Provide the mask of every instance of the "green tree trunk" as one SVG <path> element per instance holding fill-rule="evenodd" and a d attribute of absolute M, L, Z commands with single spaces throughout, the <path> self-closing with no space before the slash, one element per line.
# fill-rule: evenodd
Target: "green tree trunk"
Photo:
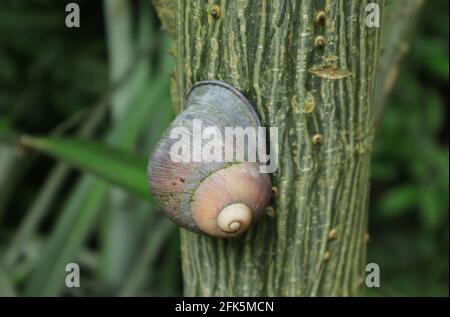
<path fill-rule="evenodd" d="M 176 36 L 177 67 L 176 72 L 177 100 L 182 100 L 188 90 L 197 80 L 218 79 L 230 83 L 245 94 L 255 107 L 264 126 L 274 126 L 279 128 L 279 168 L 273 175 L 274 196 L 269 215 L 257 222 L 242 238 L 227 240 L 217 239 L 181 230 L 182 264 L 186 296 L 333 296 L 358 294 L 363 286 L 367 235 L 370 159 L 374 130 L 374 95 L 376 71 L 380 52 L 380 28 L 365 26 L 367 1 L 356 0 L 314 1 L 280 0 L 233 0 L 211 1 L 195 0 L 178 2 L 159 11 L 165 27 Z M 382 12 L 384 4 L 382 0 L 373 2 L 379 4 Z M 316 18 L 322 10 L 326 18 Z"/>

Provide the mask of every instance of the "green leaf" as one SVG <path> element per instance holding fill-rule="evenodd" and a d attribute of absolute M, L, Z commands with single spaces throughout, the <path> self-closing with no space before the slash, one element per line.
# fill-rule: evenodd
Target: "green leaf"
<path fill-rule="evenodd" d="M 67 264 L 75 260 L 76 255 L 86 239 L 90 230 L 95 220 L 103 206 L 104 199 L 108 188 L 106 183 L 93 177 L 85 174 L 77 184 L 70 198 L 66 203 L 61 215 L 58 219 L 58 221 L 43 249 L 39 262 L 32 274 L 26 285 L 24 296 L 56 296 L 65 285 L 65 279 L 66 273 L 65 268 Z"/>
<path fill-rule="evenodd" d="M 137 296 L 141 290 L 142 285 L 147 281 L 150 281 L 154 272 L 148 269 L 155 267 L 154 262 L 162 259 L 158 257 L 158 252 L 160 252 L 161 248 L 167 240 L 167 239 L 176 227 L 166 219 L 161 219 L 159 222 L 154 219 L 160 217 L 153 217 L 151 224 L 155 227 L 147 231 L 145 238 L 145 243 L 142 248 L 142 253 L 137 258 L 127 277 L 126 282 L 121 287 L 120 296 Z M 164 251 L 164 257 L 167 258 L 167 253 Z M 179 247 L 176 251 L 179 252 Z"/>
<path fill-rule="evenodd" d="M 420 214 L 424 224 L 429 229 L 436 229 L 444 218 L 448 213 L 448 209 L 445 207 L 446 203 L 442 197 L 443 192 L 442 194 L 438 189 L 437 186 L 433 184 L 428 184 L 430 185 L 421 189 L 420 196 Z"/>
<path fill-rule="evenodd" d="M 429 137 L 431 137 L 437 134 L 441 131 L 443 123 L 446 117 L 443 113 L 446 106 L 444 102 L 436 89 L 430 88 L 427 91 L 426 97 L 427 103 L 425 107 L 423 107 L 423 127 L 427 130 Z"/>
<path fill-rule="evenodd" d="M 4 118 L 0 118 L 0 139 L 5 138 L 3 137 L 7 136 L 11 129 L 10 123 L 5 116 Z"/>
<path fill-rule="evenodd" d="M 31 206 L 23 218 L 19 227 L 16 228 L 13 238 L 4 255 L 5 266 L 9 268 L 16 265 L 16 261 L 19 259 L 27 241 L 31 239 L 42 221 L 51 209 L 51 205 L 53 201 L 57 196 L 62 185 L 66 174 L 68 173 L 69 169 L 66 164 L 59 164 L 49 173 L 45 183 L 40 189 L 39 193 Z"/>
<path fill-rule="evenodd" d="M 48 154 L 75 166 L 82 170 L 91 172 L 98 176 L 135 194 L 149 201 L 150 197 L 146 181 L 146 160 L 111 146 L 87 140 L 74 138 L 42 137 L 22 136 L 20 140 L 23 145 L 30 147 Z"/>
<path fill-rule="evenodd" d="M 385 195 L 381 202 L 380 210 L 382 215 L 388 218 L 398 217 L 409 211 L 413 207 L 417 204 L 417 194 L 418 196 L 417 187 L 409 185 L 404 185 L 391 190 L 390 192 Z"/>
<path fill-rule="evenodd" d="M 14 289 L 13 285 L 4 269 L 0 265 L 0 297 L 11 297 L 16 295 Z"/>

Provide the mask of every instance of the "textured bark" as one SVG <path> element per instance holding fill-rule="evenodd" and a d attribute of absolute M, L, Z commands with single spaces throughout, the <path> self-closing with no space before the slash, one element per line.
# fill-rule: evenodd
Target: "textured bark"
<path fill-rule="evenodd" d="M 179 1 L 175 12 L 177 64 L 177 92 L 180 101 L 194 82 L 206 79 L 216 79 L 228 82 L 244 93 L 254 105 L 264 125 L 279 127 L 279 168 L 272 178 L 275 193 L 271 207 L 275 212 L 256 223 L 242 238 L 228 240 L 210 238 L 182 230 L 182 262 L 186 295 L 243 296 L 285 296 L 356 295 L 362 287 L 365 261 L 370 159 L 373 138 L 374 88 L 379 51 L 379 28 L 370 28 L 365 25 L 367 1 L 356 0 L 300 1 L 234 0 L 210 1 Z M 315 21 L 316 13 L 322 10 L 327 14 L 325 24 Z M 322 48 L 315 45 L 317 36 L 323 36 L 325 44 Z M 215 17 L 210 13 L 213 5 L 217 5 Z M 376 1 L 382 10 L 384 1 Z"/>

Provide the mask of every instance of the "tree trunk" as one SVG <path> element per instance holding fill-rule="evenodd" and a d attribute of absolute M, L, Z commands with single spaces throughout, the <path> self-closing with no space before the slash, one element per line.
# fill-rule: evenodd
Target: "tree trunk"
<path fill-rule="evenodd" d="M 272 177 L 274 192 L 270 215 L 260 220 L 241 238 L 228 240 L 211 238 L 182 230 L 182 263 L 186 296 L 325 296 L 356 295 L 363 286 L 367 235 L 367 221 L 369 189 L 370 157 L 374 132 L 374 92 L 376 69 L 380 53 L 379 42 L 380 28 L 365 26 L 367 1 L 355 0 L 282 1 L 254 0 L 193 1 L 178 1 L 175 10 L 158 10 L 164 25 L 171 32 L 176 31 L 176 48 L 177 60 L 176 79 L 177 99 L 182 100 L 188 90 L 196 81 L 208 79 L 224 80 L 243 92 L 254 105 L 264 126 L 273 126 L 279 128 L 279 167 Z M 325 12 L 325 19 L 317 18 L 320 11 Z M 376 0 L 382 11 L 384 3 Z"/>

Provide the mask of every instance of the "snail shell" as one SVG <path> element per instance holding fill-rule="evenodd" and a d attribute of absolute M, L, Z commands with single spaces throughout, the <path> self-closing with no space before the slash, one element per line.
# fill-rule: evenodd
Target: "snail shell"
<path fill-rule="evenodd" d="M 210 80 L 196 83 L 187 95 L 185 102 L 186 110 L 178 115 L 163 135 L 161 140 L 157 145 L 149 161 L 147 174 L 149 186 L 159 208 L 165 212 L 167 216 L 180 226 L 192 231 L 218 237 L 232 237 L 240 235 L 256 220 L 264 213 L 271 197 L 271 182 L 268 174 L 260 173 L 259 169 L 261 164 L 257 161 L 207 162 L 203 161 L 175 162 L 171 159 L 170 152 L 174 143 L 183 140 L 170 138 L 171 131 L 177 127 L 186 127 L 190 134 L 188 140 L 192 141 L 193 133 L 193 119 L 200 119 L 202 123 L 202 133 L 205 128 L 212 126 L 217 127 L 223 136 L 225 127 L 252 127 L 256 129 L 261 126 L 258 117 L 251 104 L 241 93 L 231 86 L 223 82 Z M 243 145 L 236 142 L 232 146 L 234 150 L 242 150 Z M 196 146 L 193 141 L 185 145 L 192 150 Z M 222 142 L 223 149 L 228 145 Z M 208 140 L 202 140 L 203 146 Z M 225 142 L 230 141 L 225 138 Z"/>

